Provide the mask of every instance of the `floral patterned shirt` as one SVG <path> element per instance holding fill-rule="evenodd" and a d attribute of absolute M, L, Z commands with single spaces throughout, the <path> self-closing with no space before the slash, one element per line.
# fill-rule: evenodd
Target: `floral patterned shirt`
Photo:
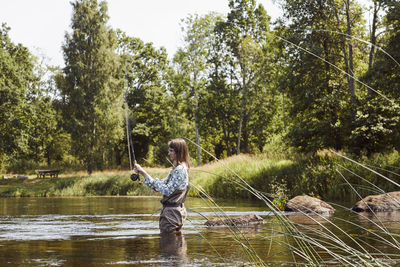
<path fill-rule="evenodd" d="M 186 165 L 182 164 L 174 168 L 168 175 L 168 176 L 161 180 L 157 178 L 153 178 L 149 175 L 145 176 L 144 182 L 146 185 L 155 190 L 166 196 L 169 196 L 177 190 L 181 190 L 185 189 L 188 184 L 188 173 Z"/>

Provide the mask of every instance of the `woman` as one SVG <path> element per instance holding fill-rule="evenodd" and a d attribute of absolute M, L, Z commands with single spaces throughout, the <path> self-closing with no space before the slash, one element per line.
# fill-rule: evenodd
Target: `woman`
<path fill-rule="evenodd" d="M 188 149 L 186 143 L 183 139 L 173 139 L 168 144 L 169 150 L 168 154 L 173 164 L 173 169 L 164 180 L 154 179 L 139 165 L 135 164 L 134 168 L 136 172 L 144 177 L 144 183 L 151 188 L 163 195 L 161 202 L 163 206 L 160 216 L 159 224 L 161 233 L 170 233 L 180 231 L 183 225 L 187 215 L 186 210 L 183 204 L 189 191 L 188 172 L 189 166 L 190 168 Z"/>

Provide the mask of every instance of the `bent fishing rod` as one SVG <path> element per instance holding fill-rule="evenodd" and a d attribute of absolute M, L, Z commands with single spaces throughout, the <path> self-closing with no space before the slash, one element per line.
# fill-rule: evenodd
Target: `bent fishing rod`
<path fill-rule="evenodd" d="M 130 167 L 131 172 L 132 172 L 133 168 L 132 165 L 132 161 L 135 165 L 137 163 L 135 155 L 132 137 L 132 133 L 129 120 L 129 111 L 127 97 L 128 93 L 126 89 L 125 94 L 125 103 L 126 123 L 127 139 L 128 149 L 128 153 L 129 157 Z M 135 173 L 134 173 L 132 174 L 131 174 L 130 179 L 133 181 L 135 181 L 138 180 L 140 184 L 141 183 L 139 174 Z"/>

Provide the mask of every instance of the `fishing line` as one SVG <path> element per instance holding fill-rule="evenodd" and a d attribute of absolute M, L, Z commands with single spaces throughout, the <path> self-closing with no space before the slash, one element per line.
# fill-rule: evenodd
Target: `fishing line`
<path fill-rule="evenodd" d="M 356 81 L 365 86 L 369 89 L 373 91 L 391 103 L 394 107 L 398 107 L 398 105 L 392 100 L 383 94 L 379 92 L 370 86 L 361 81 L 354 76 L 330 62 L 320 56 L 286 39 L 272 33 L 268 33 L 283 41 L 317 58 L 328 64 L 346 75 L 352 78 Z"/>
<path fill-rule="evenodd" d="M 304 31 L 310 31 L 323 32 L 334 33 L 345 36 L 345 37 L 359 41 L 371 46 L 372 46 L 378 50 L 379 50 L 389 57 L 392 60 L 396 63 L 398 67 L 400 67 L 400 63 L 392 56 L 381 47 L 377 45 L 371 43 L 371 42 L 363 40 L 357 37 L 344 33 L 330 30 L 322 29 L 307 29 L 295 28 L 295 30 Z"/>

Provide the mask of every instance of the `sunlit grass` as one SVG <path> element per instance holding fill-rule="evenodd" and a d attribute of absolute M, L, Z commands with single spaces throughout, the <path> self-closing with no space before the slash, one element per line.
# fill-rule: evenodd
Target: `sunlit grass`
<path fill-rule="evenodd" d="M 191 167 L 190 178 L 192 185 L 191 195 L 203 198 L 206 203 L 215 212 L 215 216 L 227 217 L 216 203 L 214 197 L 224 193 L 227 198 L 250 196 L 263 202 L 267 210 L 273 211 L 273 215 L 268 219 L 278 222 L 279 227 L 266 225 L 267 234 L 257 234 L 260 241 L 265 239 L 265 253 L 261 254 L 253 248 L 246 232 L 238 227 L 228 226 L 234 241 L 240 243 L 247 261 L 258 266 L 281 264 L 316 266 L 332 265 L 363 266 L 388 266 L 399 263 L 399 235 L 378 218 L 380 216 L 363 217 L 371 226 L 356 225 L 350 220 L 341 219 L 334 216 L 328 217 L 315 214 L 300 214 L 313 223 L 305 224 L 292 219 L 275 206 L 272 200 L 276 197 L 285 198 L 285 194 L 277 194 L 278 187 L 270 187 L 271 182 L 295 180 L 298 164 L 294 159 L 287 160 L 264 155 L 240 155 L 198 167 Z M 35 177 L 23 180 L 13 179 L 0 181 L 0 195 L 5 196 L 77 196 L 118 195 L 123 196 L 158 195 L 142 184 L 129 180 L 130 170 L 108 170 L 101 172 L 94 172 L 90 177 L 85 172 L 63 173 L 57 178 L 35 179 Z M 387 192 L 376 184 L 383 182 L 372 178 L 371 171 L 364 168 L 364 164 L 356 164 L 348 160 L 340 161 L 334 152 L 320 152 L 321 162 L 332 167 L 312 165 L 314 169 L 308 173 L 322 173 L 322 175 L 333 170 L 346 188 L 359 198 L 366 195 L 360 192 Z M 146 168 L 152 176 L 164 178 L 171 168 Z M 376 161 L 380 169 L 386 169 L 385 164 L 389 162 L 396 163 L 397 155 L 390 155 L 386 158 L 381 157 Z M 291 258 L 291 262 L 279 262 L 279 256 L 271 252 L 272 247 L 278 247 Z M 348 208 L 331 203 L 339 209 L 346 210 L 351 217 L 356 214 Z M 370 244 L 378 244 L 389 249 L 381 251 L 375 248 Z M 388 184 L 392 179 L 387 176 L 377 176 Z M 350 232 L 346 229 L 358 227 L 358 231 Z M 372 158 L 367 162 L 373 166 Z"/>
<path fill-rule="evenodd" d="M 144 185 L 131 181 L 130 176 L 131 172 L 126 170 L 106 170 L 108 171 L 96 172 L 89 176 L 85 171 L 61 173 L 58 178 L 42 178 L 38 179 L 33 175 L 26 179 L 6 179 L 0 180 L 0 196 L 5 197 L 38 197 L 61 196 L 100 196 L 109 195 L 113 196 L 124 195 L 131 196 L 154 195 L 155 193 Z M 155 176 L 159 176 L 163 178 L 168 173 L 169 169 L 155 168 L 149 168 L 149 172 Z"/>
<path fill-rule="evenodd" d="M 264 239 L 268 243 L 267 247 L 279 246 L 286 250 L 293 260 L 292 265 L 321 266 L 329 265 L 352 266 L 391 266 L 400 262 L 400 256 L 399 235 L 387 228 L 377 215 L 373 213 L 375 221 L 370 218 L 363 218 L 374 225 L 374 229 L 368 229 L 349 220 L 337 218 L 333 216 L 324 216 L 313 212 L 309 213 L 300 212 L 301 216 L 313 222 L 313 225 L 298 223 L 291 220 L 276 207 L 271 199 L 275 192 L 261 192 L 248 183 L 249 180 L 240 174 L 247 174 L 247 167 L 256 161 L 260 170 L 270 165 L 268 160 L 262 164 L 251 157 L 241 156 L 238 161 L 225 160 L 221 161 L 217 160 L 221 168 L 214 166 L 206 171 L 200 168 L 196 171 L 212 174 L 248 192 L 264 202 L 267 208 L 273 212 L 273 216 L 279 223 L 281 229 L 270 229 L 270 236 L 259 235 L 259 239 Z M 227 224 L 226 226 L 232 234 L 232 238 L 240 244 L 249 262 L 257 266 L 265 266 L 273 264 L 288 264 L 288 262 L 277 262 L 268 250 L 262 257 L 253 249 L 246 236 L 240 228 Z M 217 217 L 228 218 L 206 190 L 198 184 L 193 186 L 198 194 L 214 211 Z M 397 183 L 389 178 L 352 159 L 342 156 L 347 162 L 367 170 L 388 182 L 397 185 Z M 361 195 L 349 182 L 343 174 L 339 172 L 342 178 L 350 189 L 361 199 Z M 377 250 L 372 244 L 378 243 L 398 253 Z M 357 227 L 362 234 L 348 232 L 349 226 Z M 363 178 L 367 181 L 374 189 L 384 193 L 384 190 L 372 184 L 368 180 Z M 328 157 L 341 157 L 340 153 L 332 151 Z M 350 209 L 342 207 L 351 215 L 356 213 Z M 335 168 L 344 168 L 337 164 Z M 238 166 L 237 162 L 242 162 Z M 199 183 L 204 182 L 200 179 Z M 224 173 L 220 168 L 224 169 Z"/>

